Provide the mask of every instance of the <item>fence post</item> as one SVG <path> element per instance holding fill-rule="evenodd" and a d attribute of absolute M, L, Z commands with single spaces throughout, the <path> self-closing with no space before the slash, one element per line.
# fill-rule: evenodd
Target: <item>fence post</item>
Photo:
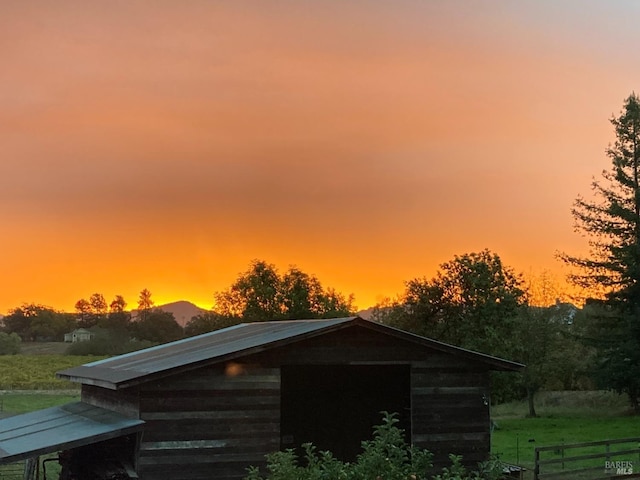
<path fill-rule="evenodd" d="M 534 480 L 539 480 L 540 466 L 539 467 L 540 454 L 539 450 L 535 447 L 535 457 L 534 476 Z"/>

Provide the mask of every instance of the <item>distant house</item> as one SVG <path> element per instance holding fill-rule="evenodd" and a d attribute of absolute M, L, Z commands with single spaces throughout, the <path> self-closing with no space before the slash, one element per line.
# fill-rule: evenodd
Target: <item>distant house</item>
<path fill-rule="evenodd" d="M 520 371 L 524 365 L 463 349 L 357 317 L 333 319 L 247 323 L 58 372 L 58 377 L 82 384 L 80 402 L 0 420 L 0 465 L 61 450 L 76 478 L 88 478 L 87 469 L 119 464 L 129 478 L 149 480 L 243 479 L 248 465 L 264 466 L 267 453 L 312 442 L 321 450 L 331 450 L 340 460 L 354 460 L 362 441 L 371 437 L 373 426 L 381 422 L 381 411 L 397 412 L 408 441 L 418 447 L 433 451 L 436 464 L 445 465 L 449 453 L 460 454 L 469 466 L 490 456 L 490 400 L 489 371 Z"/>
<path fill-rule="evenodd" d="M 72 332 L 64 334 L 64 342 L 73 343 L 91 340 L 95 338 L 95 334 L 89 330 L 82 328 L 73 330 Z"/>

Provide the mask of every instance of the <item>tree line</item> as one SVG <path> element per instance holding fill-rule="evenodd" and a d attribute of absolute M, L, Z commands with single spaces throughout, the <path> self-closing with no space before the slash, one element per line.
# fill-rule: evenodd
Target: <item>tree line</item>
<path fill-rule="evenodd" d="M 63 341 L 66 335 L 80 328 L 90 330 L 96 340 L 91 342 L 80 342 L 70 347 L 70 354 L 118 354 L 159 343 L 169 342 L 183 337 L 184 333 L 172 314 L 153 307 L 150 290 L 145 289 L 140 292 L 137 311 L 126 311 L 127 303 L 121 295 L 117 295 L 109 305 L 102 294 L 94 293 L 87 299 L 79 299 L 75 305 L 75 312 L 64 312 L 39 304 L 24 304 L 11 310 L 1 320 L 0 345 L 0 353 L 17 353 L 21 342 L 52 341 Z M 8 335 L 12 336 L 9 343 Z"/>
<path fill-rule="evenodd" d="M 561 252 L 557 257 L 576 269 L 569 278 L 575 285 L 585 287 L 590 295 L 581 309 L 560 300 L 553 283 L 544 277 L 537 282 L 526 282 L 523 276 L 504 264 L 498 255 L 488 250 L 460 255 L 443 264 L 434 277 L 407 280 L 403 293 L 376 306 L 373 313 L 373 320 L 458 346 L 522 362 L 528 366 L 521 376 L 497 374 L 493 379 L 495 401 L 525 397 L 529 399 L 530 414 L 535 415 L 534 395 L 540 388 L 604 388 L 627 394 L 635 411 L 640 413 L 640 99 L 632 93 L 625 101 L 621 113 L 611 119 L 617 140 L 605 151 L 612 167 L 602 173 L 602 179 L 592 181 L 594 199 L 577 198 L 572 211 L 577 230 L 589 237 L 590 254 L 582 258 Z M 215 306 L 210 312 L 192 318 L 183 331 L 171 315 L 154 308 L 149 290 L 141 291 L 135 318 L 126 309 L 126 301 L 118 295 L 109 305 L 100 293 L 77 301 L 75 314 L 56 312 L 40 305 L 24 305 L 12 310 L 3 320 L 2 333 L 16 335 L 23 341 L 60 336 L 77 326 L 103 328 L 122 333 L 123 337 L 157 343 L 206 332 L 247 321 L 329 318 L 354 315 L 354 297 L 323 286 L 318 278 L 293 266 L 281 274 L 274 265 L 255 259 L 229 288 L 214 294 Z"/>
<path fill-rule="evenodd" d="M 229 288 L 214 294 L 215 306 L 212 310 L 192 318 L 183 329 L 172 314 L 154 306 L 151 292 L 147 289 L 141 290 L 135 310 L 128 310 L 126 300 L 119 294 L 109 303 L 101 292 L 78 300 L 73 313 L 62 312 L 46 306 L 37 304 L 24 304 L 9 311 L 0 324 L 0 353 L 18 353 L 20 342 L 51 341 L 63 341 L 65 335 L 79 328 L 91 330 L 95 340 L 73 344 L 70 348 L 70 353 L 83 354 L 113 354 L 122 353 L 154 344 L 164 343 L 248 321 L 330 318 L 349 316 L 354 313 L 353 295 L 345 296 L 331 288 L 325 288 L 317 277 L 292 266 L 285 272 L 281 274 L 274 265 L 260 260 L 253 260 L 246 271 L 241 273 Z"/>
<path fill-rule="evenodd" d="M 280 273 L 276 266 L 263 260 L 253 260 L 246 271 L 240 273 L 231 286 L 227 289 L 214 294 L 214 307 L 211 311 L 193 318 L 185 327 L 185 334 L 190 336 L 245 322 L 252 322 L 276 320 L 337 318 L 355 315 L 354 295 L 343 294 L 330 287 L 326 288 L 315 275 L 304 272 L 293 265 L 286 272 Z"/>
<path fill-rule="evenodd" d="M 604 151 L 611 165 L 592 181 L 592 198 L 578 196 L 571 211 L 577 231 L 587 238 L 589 250 L 587 255 L 579 256 L 561 252 L 557 257 L 573 269 L 568 279 L 576 286 L 584 288 L 587 299 L 581 311 L 563 303 L 542 307 L 533 305 L 528 297 L 531 293 L 512 270 L 503 266 L 498 256 L 487 251 L 460 256 L 442 266 L 434 279 L 417 279 L 407 282 L 405 292 L 396 300 L 377 312 L 378 320 L 461 346 L 521 361 L 528 366 L 518 381 L 529 399 L 531 415 L 535 415 L 533 396 L 536 390 L 562 380 L 566 388 L 585 380 L 591 381 L 595 387 L 608 389 L 627 395 L 635 413 L 640 413 L 640 98 L 634 92 L 624 100 L 622 111 L 610 119 L 616 140 Z"/>

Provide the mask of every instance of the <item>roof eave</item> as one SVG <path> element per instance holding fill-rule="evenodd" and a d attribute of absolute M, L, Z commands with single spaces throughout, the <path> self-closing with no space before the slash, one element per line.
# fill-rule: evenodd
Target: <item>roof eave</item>
<path fill-rule="evenodd" d="M 513 371 L 518 372 L 523 370 L 526 366 L 523 364 L 500 358 L 448 344 L 412 333 L 390 326 L 357 317 L 354 322 L 359 325 L 389 334 L 401 339 L 409 341 L 441 351 L 445 353 L 457 354 L 470 359 L 479 360 L 492 367 L 492 370 L 501 371 Z"/>
<path fill-rule="evenodd" d="M 119 380 L 113 380 L 98 379 L 82 374 L 85 366 L 77 367 L 56 373 L 57 377 L 81 384 L 101 387 L 113 390 L 118 390 L 132 387 L 179 373 L 187 372 L 195 369 L 229 361 L 268 350 L 281 347 L 300 341 L 344 329 L 356 325 L 375 330 L 418 345 L 454 355 L 459 355 L 468 359 L 482 362 L 492 370 L 501 371 L 523 371 L 525 365 L 496 357 L 440 342 L 392 327 L 355 316 L 342 319 L 343 321 L 314 330 L 300 333 L 255 346 L 249 347 L 215 357 L 202 360 L 161 371 L 149 373 L 142 375 L 126 375 Z"/>
<path fill-rule="evenodd" d="M 334 325 L 330 325 L 320 329 L 291 336 L 283 339 L 277 340 L 253 347 L 243 349 L 227 354 L 197 362 L 190 363 L 185 365 L 158 372 L 150 373 L 140 377 L 111 382 L 93 378 L 86 376 L 66 373 L 82 367 L 77 367 L 56 373 L 56 377 L 85 385 L 99 386 L 113 390 L 119 390 L 137 386 L 152 381 L 158 380 L 173 375 L 190 371 L 210 365 L 231 361 L 236 359 L 268 350 L 281 347 L 304 339 L 311 338 L 344 328 L 352 325 L 355 320 L 360 319 L 360 317 L 346 317 L 345 321 Z"/>

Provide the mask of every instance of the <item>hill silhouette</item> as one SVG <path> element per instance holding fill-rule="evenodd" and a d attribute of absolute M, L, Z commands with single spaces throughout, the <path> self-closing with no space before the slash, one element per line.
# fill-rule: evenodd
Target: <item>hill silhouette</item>
<path fill-rule="evenodd" d="M 169 313 L 172 313 L 175 319 L 180 326 L 184 327 L 191 319 L 193 317 L 207 312 L 208 311 L 188 301 L 181 300 L 181 301 L 172 302 L 167 304 L 154 306 L 154 308 L 157 308 Z"/>

